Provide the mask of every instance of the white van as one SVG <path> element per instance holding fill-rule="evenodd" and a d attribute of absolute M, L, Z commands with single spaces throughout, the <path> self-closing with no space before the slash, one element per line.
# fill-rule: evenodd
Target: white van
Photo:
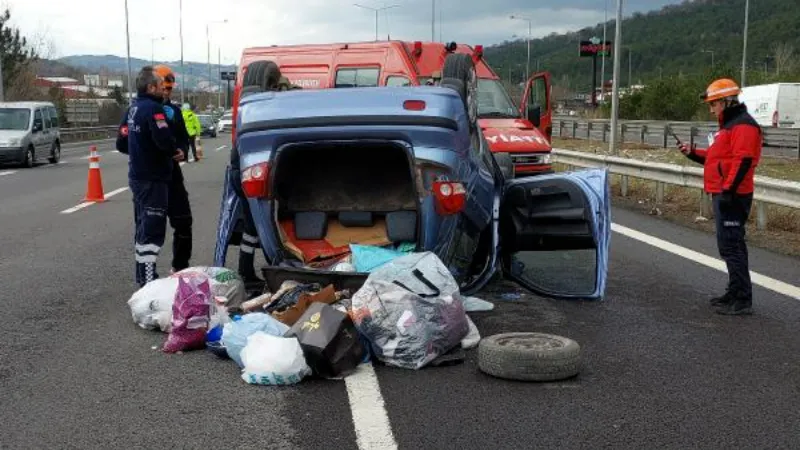
<path fill-rule="evenodd" d="M 744 87 L 739 97 L 740 101 L 746 105 L 749 112 L 762 127 L 795 128 L 800 128 L 800 83 L 775 83 L 769 84 Z"/>
<path fill-rule="evenodd" d="M 53 164 L 59 162 L 61 152 L 60 141 L 60 123 L 57 110 L 52 102 L 1 102 L 0 107 L 0 163 L 17 163 L 29 168 L 42 159 L 46 159 Z"/>

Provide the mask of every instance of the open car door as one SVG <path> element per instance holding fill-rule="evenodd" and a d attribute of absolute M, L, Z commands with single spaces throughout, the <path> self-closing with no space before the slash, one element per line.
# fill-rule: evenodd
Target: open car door
<path fill-rule="evenodd" d="M 603 169 L 591 169 L 572 172 L 551 174 L 514 179 L 506 182 L 500 208 L 500 248 L 504 275 L 540 295 L 558 298 L 577 298 L 598 299 L 604 296 L 606 282 L 610 233 L 610 190 L 607 171 Z"/>
<path fill-rule="evenodd" d="M 551 85 L 549 72 L 540 72 L 535 74 L 527 81 L 520 107 L 520 114 L 527 119 L 546 136 L 549 141 L 552 141 L 552 124 Z"/>

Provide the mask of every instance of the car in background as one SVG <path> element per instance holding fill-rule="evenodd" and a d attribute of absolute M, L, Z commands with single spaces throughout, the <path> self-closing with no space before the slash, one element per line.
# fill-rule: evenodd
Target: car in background
<path fill-rule="evenodd" d="M 217 131 L 220 133 L 229 132 L 232 130 L 233 120 L 233 112 L 225 112 L 220 119 L 217 126 Z"/>
<path fill-rule="evenodd" d="M 520 177 L 506 177 L 477 119 L 477 97 L 458 79 L 444 78 L 439 86 L 333 89 L 250 93 L 241 100 L 236 126 L 236 144 L 239 150 L 241 187 L 250 208 L 267 265 L 262 271 L 268 283 L 277 279 L 325 283 L 348 276 L 347 285 L 357 289 L 369 274 L 338 267 L 343 258 L 347 258 L 353 244 L 383 247 L 403 252 L 433 252 L 444 262 L 466 296 L 480 290 L 501 268 L 504 275 L 540 295 L 565 298 L 600 298 L 604 296 L 610 227 L 610 195 L 606 168 Z M 220 211 L 214 265 L 224 267 L 228 245 L 235 242 L 243 201 L 235 193 L 229 164 Z"/>
<path fill-rule="evenodd" d="M 16 163 L 31 168 L 40 160 L 45 159 L 54 164 L 59 162 L 61 153 L 60 128 L 58 113 L 53 103 L 47 102 L 0 102 L 0 163 Z"/>
<path fill-rule="evenodd" d="M 217 124 L 211 115 L 204 114 L 202 115 L 197 115 L 202 127 L 201 133 L 201 137 L 208 136 L 212 138 L 217 137 Z"/>

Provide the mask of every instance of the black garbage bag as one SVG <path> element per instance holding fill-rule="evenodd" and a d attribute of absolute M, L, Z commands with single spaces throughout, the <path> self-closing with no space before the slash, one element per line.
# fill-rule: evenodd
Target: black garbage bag
<path fill-rule="evenodd" d="M 315 375 L 326 378 L 336 378 L 344 376 L 355 370 L 362 360 L 364 355 L 364 350 L 356 328 L 348 315 L 327 304 L 316 302 L 311 304 L 307 310 L 285 335 L 287 337 L 296 337 L 299 341 L 304 353 L 307 363 Z"/>

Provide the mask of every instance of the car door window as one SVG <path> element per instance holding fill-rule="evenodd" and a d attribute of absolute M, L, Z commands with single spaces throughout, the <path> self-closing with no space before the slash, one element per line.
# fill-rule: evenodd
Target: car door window
<path fill-rule="evenodd" d="M 503 269 L 510 277 L 531 290 L 545 296 L 567 298 L 601 298 L 604 294 L 606 282 L 610 233 L 610 199 L 607 173 L 602 168 L 521 178 L 507 182 L 501 205 L 500 227 Z"/>
<path fill-rule="evenodd" d="M 55 128 L 59 127 L 59 122 L 57 110 L 53 107 L 49 107 L 48 109 L 50 113 L 50 127 Z"/>
<path fill-rule="evenodd" d="M 389 76 L 386 81 L 386 87 L 400 87 L 411 86 L 411 82 L 407 77 L 401 76 Z"/>
<path fill-rule="evenodd" d="M 39 109 L 38 108 L 35 112 L 34 117 L 34 125 L 37 124 L 43 124 L 43 115 L 41 110 Z"/>
<path fill-rule="evenodd" d="M 50 121 L 50 117 L 49 108 L 44 108 L 40 111 L 42 111 L 43 121 L 43 131 L 47 131 L 51 128 Z"/>
<path fill-rule="evenodd" d="M 528 105 L 533 107 L 540 106 L 542 112 L 547 111 L 548 107 L 547 102 L 547 84 L 545 78 L 537 78 L 532 81 L 530 94 L 528 97 Z"/>
<path fill-rule="evenodd" d="M 334 88 L 365 87 L 377 87 L 380 73 L 379 68 L 344 68 L 337 70 Z"/>

